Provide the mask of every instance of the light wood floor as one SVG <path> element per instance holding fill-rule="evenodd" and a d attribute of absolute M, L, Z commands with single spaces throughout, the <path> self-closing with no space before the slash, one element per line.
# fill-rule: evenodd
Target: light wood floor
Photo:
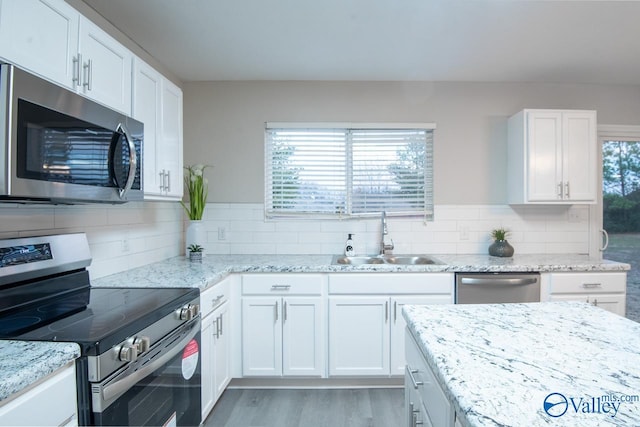
<path fill-rule="evenodd" d="M 304 389 L 300 390 L 282 389 L 263 390 L 249 389 L 227 389 L 203 424 L 206 427 L 349 427 L 398 427 L 402 426 L 404 407 L 404 391 L 400 388 L 394 389 Z"/>

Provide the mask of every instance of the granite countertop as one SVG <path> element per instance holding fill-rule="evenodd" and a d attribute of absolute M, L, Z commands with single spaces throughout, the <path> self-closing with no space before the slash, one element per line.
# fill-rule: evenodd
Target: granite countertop
<path fill-rule="evenodd" d="M 575 302 L 546 302 L 547 303 L 425 306 L 405 306 L 403 312 L 409 328 L 448 398 L 452 403 L 463 425 L 471 426 L 640 426 L 640 324 L 585 303 Z M 630 401 L 606 401 L 602 396 L 630 397 Z M 549 416 L 544 409 L 545 398 L 550 403 L 561 403 L 548 409 L 555 417 Z M 565 407 L 567 412 L 558 416 Z"/>
<path fill-rule="evenodd" d="M 445 255 L 432 255 L 439 260 L 440 264 L 414 266 L 392 265 L 331 265 L 332 255 L 206 255 L 202 264 L 188 262 L 187 258 L 182 256 L 93 280 L 91 286 L 102 287 L 197 287 L 203 290 L 213 285 L 232 273 L 297 273 L 402 272 L 509 272 L 542 271 L 625 271 L 629 269 L 628 264 L 590 259 L 586 256 L 574 255 L 517 255 L 512 258 L 497 258 L 486 255 Z M 0 383 L 0 402 L 78 356 L 75 344 L 34 342 L 0 341 L 0 374 L 4 378 Z"/>
<path fill-rule="evenodd" d="M 31 385 L 44 378 L 80 356 L 80 347 L 74 343 L 46 342 L 35 342 L 4 340 L 0 340 L 0 371 L 2 378 L 0 382 L 0 403 L 9 397 L 24 390 Z"/>
<path fill-rule="evenodd" d="M 511 258 L 499 258 L 486 255 L 462 255 L 436 254 L 432 256 L 441 263 L 426 265 L 332 265 L 332 255 L 208 255 L 203 258 L 202 264 L 189 262 L 185 256 L 177 257 L 102 278 L 92 280 L 92 286 L 109 287 L 125 287 L 130 286 L 153 287 L 198 287 L 203 290 L 232 273 L 336 273 L 359 272 L 549 272 L 572 271 L 625 271 L 631 269 L 628 264 L 605 260 L 596 260 L 584 255 L 545 254 L 541 255 L 517 255 Z"/>

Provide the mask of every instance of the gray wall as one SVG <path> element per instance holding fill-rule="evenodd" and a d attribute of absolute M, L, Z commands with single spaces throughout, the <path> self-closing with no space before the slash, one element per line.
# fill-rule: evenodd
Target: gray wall
<path fill-rule="evenodd" d="M 210 202 L 263 203 L 264 123 L 270 121 L 331 122 L 435 122 L 435 204 L 506 204 L 506 121 L 509 116 L 524 108 L 594 109 L 598 111 L 598 124 L 640 125 L 640 86 L 620 86 L 547 84 L 388 82 L 191 82 L 184 84 L 184 164 L 205 163 L 215 166 L 208 174 L 210 181 Z"/>

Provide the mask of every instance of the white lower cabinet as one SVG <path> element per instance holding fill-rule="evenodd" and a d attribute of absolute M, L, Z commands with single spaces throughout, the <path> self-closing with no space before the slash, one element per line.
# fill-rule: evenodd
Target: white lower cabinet
<path fill-rule="evenodd" d="M 201 307 L 203 316 L 201 330 L 201 356 L 202 360 L 201 373 L 202 390 L 201 395 L 201 403 L 202 421 L 206 418 L 231 380 L 231 332 L 229 292 L 229 286 L 230 280 L 226 279 L 201 294 Z"/>
<path fill-rule="evenodd" d="M 322 291 L 322 275 L 304 275 L 261 274 L 243 276 L 242 317 L 242 372 L 245 377 L 267 376 L 291 376 L 324 377 L 325 368 L 325 336 L 323 324 L 324 315 Z"/>
<path fill-rule="evenodd" d="M 542 285 L 546 292 L 548 301 L 583 301 L 602 308 L 619 315 L 624 316 L 626 311 L 626 272 L 587 272 L 583 273 L 565 272 L 542 274 L 541 279 Z"/>
<path fill-rule="evenodd" d="M 0 405 L 0 425 L 5 426 L 77 426 L 76 387 L 75 365 L 71 364 L 48 377 L 45 381 L 15 398 Z"/>
<path fill-rule="evenodd" d="M 456 416 L 454 408 L 437 381 L 435 375 L 427 363 L 412 335 L 407 330 L 405 343 L 406 353 L 405 390 L 405 426 L 410 427 L 422 426 L 453 427 L 456 422 Z"/>
<path fill-rule="evenodd" d="M 414 274 L 408 273 L 394 274 L 374 273 L 329 275 L 329 376 L 378 376 L 403 375 L 405 363 L 404 354 L 404 332 L 405 324 L 401 311 L 403 304 L 442 304 L 453 303 L 453 293 L 454 279 L 453 274 L 445 273 Z"/>

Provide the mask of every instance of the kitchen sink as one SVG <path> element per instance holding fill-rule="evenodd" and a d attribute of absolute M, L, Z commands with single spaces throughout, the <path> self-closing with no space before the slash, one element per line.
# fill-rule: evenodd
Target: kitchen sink
<path fill-rule="evenodd" d="M 420 265 L 441 264 L 440 261 L 430 256 L 424 255 L 374 255 L 352 256 L 337 255 L 333 257 L 332 264 L 337 265 L 372 265 L 379 264 L 402 265 Z"/>

